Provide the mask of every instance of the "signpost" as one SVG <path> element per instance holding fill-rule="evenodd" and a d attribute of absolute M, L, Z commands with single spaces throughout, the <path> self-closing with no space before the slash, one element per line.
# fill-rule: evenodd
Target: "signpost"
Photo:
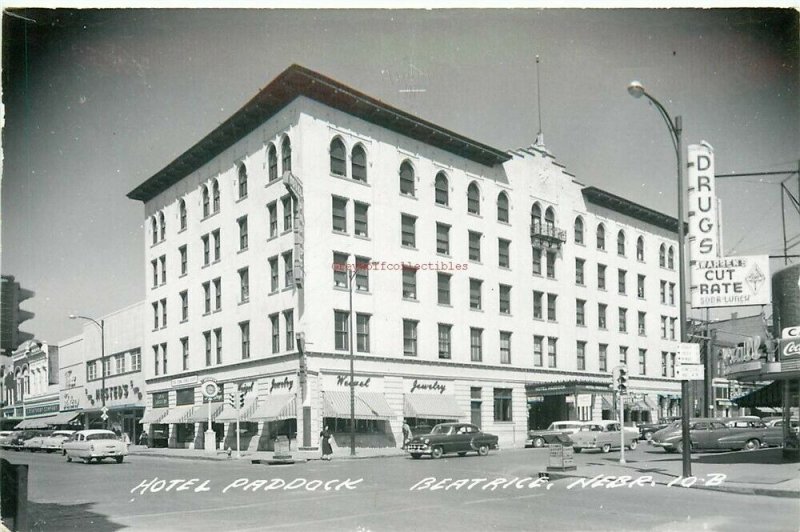
<path fill-rule="evenodd" d="M 625 455 L 624 426 L 624 396 L 627 395 L 628 369 L 625 364 L 621 364 L 612 368 L 612 387 L 616 390 L 618 399 L 618 412 L 620 431 L 620 457 L 619 464 L 626 464 Z"/>
<path fill-rule="evenodd" d="M 676 366 L 676 378 L 680 380 L 704 380 L 705 370 L 703 364 L 690 364 L 688 365 L 680 365 Z"/>
<path fill-rule="evenodd" d="M 206 398 L 208 406 L 208 424 L 204 436 L 204 449 L 207 454 L 216 453 L 216 439 L 215 434 L 212 428 L 212 419 L 211 408 L 212 399 L 218 395 L 219 391 L 219 386 L 214 379 L 205 379 L 201 385 L 201 391 L 204 397 Z"/>
<path fill-rule="evenodd" d="M 677 361 L 678 365 L 701 364 L 700 353 L 700 345 L 697 343 L 681 343 L 678 345 L 677 356 Z"/>

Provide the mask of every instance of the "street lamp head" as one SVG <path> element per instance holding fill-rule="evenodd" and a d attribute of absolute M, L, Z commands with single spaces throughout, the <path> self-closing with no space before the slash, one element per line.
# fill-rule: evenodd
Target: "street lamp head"
<path fill-rule="evenodd" d="M 73 314 L 68 315 L 69 319 L 77 319 L 77 315 Z"/>
<path fill-rule="evenodd" d="M 639 98 L 645 94 L 645 89 L 643 85 L 638 81 L 632 81 L 627 88 L 629 94 L 635 98 Z"/>

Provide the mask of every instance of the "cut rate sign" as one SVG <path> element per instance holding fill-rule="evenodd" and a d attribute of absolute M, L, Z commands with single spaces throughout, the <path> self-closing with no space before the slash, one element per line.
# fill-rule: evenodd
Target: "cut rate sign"
<path fill-rule="evenodd" d="M 738 256 L 697 260 L 692 265 L 692 281 L 691 304 L 692 308 L 720 307 L 758 305 L 767 305 L 771 303 L 769 276 L 769 255 L 758 255 L 756 256 Z"/>

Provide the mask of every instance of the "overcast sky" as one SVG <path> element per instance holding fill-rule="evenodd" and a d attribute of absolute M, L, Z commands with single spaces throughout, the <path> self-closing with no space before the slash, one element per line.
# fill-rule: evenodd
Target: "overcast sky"
<path fill-rule="evenodd" d="M 683 115 L 685 145 L 705 140 L 715 148 L 717 173 L 796 170 L 800 153 L 800 102 L 798 98 L 798 17 L 793 10 L 505 10 L 364 11 L 194 10 L 150 10 L 14 11 L 31 21 L 3 16 L 3 82 L 5 117 L 2 193 L 2 274 L 12 275 L 37 295 L 22 307 L 37 314 L 21 328 L 48 342 L 57 342 L 80 332 L 80 324 L 66 319 L 73 312 L 97 317 L 145 298 L 143 205 L 124 196 L 218 125 L 289 65 L 296 62 L 430 121 L 502 150 L 531 145 L 538 131 L 535 56 L 541 55 L 541 117 L 546 147 L 581 181 L 676 216 L 675 158 L 667 130 L 655 108 L 626 94 L 627 83 L 636 78 L 675 115 Z M 722 201 L 725 254 L 782 254 L 779 176 L 721 179 L 716 186 Z M 789 237 L 800 234 L 800 216 L 787 209 Z M 797 176 L 786 183 L 798 195 Z M 784 264 L 778 259 L 772 262 L 773 272 Z M 398 92 L 405 88 L 425 89 L 414 93 Z"/>

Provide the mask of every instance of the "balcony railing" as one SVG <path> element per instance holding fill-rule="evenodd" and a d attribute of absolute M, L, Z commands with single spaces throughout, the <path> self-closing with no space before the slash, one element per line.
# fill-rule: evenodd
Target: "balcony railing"
<path fill-rule="evenodd" d="M 552 224 L 548 223 L 543 224 L 534 222 L 530 227 L 530 232 L 532 244 L 539 247 L 556 248 L 561 246 L 561 244 L 566 242 L 566 231 L 557 227 Z"/>

